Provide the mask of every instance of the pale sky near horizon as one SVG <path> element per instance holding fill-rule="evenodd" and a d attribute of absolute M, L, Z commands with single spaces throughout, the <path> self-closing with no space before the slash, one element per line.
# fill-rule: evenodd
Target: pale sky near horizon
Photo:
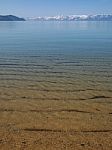
<path fill-rule="evenodd" d="M 112 0 L 0 0 L 0 15 L 5 15 L 10 14 L 19 16 L 24 17 L 30 17 L 41 16 L 45 16 L 62 15 L 83 14 L 112 14 Z"/>

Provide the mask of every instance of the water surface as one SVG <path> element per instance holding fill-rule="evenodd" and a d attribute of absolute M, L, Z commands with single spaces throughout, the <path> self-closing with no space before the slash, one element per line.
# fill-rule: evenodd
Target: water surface
<path fill-rule="evenodd" d="M 90 98 L 94 95 L 109 97 L 111 96 L 112 88 L 112 22 L 84 22 L 86 21 L 78 22 L 44 22 L 0 22 L 0 83 L 1 97 L 3 98 L 7 92 L 8 98 L 13 98 L 14 99 L 19 98 L 21 94 L 21 90 L 27 90 L 23 95 L 28 96 L 29 90 L 32 91 L 32 98 L 36 94 L 36 98 L 55 99 L 60 99 L 60 94 L 62 94 L 62 99 L 79 99 L 83 98 L 86 99 Z M 19 92 L 13 93 L 14 90 Z"/>

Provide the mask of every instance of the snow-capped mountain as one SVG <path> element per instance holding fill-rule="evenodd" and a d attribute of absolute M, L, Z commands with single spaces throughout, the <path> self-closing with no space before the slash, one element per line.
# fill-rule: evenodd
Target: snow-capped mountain
<path fill-rule="evenodd" d="M 57 16 L 53 16 L 45 17 L 47 16 L 43 17 L 29 18 L 28 20 L 43 21 L 112 21 L 112 14 L 108 15 L 73 15 L 65 16 L 61 15 Z"/>

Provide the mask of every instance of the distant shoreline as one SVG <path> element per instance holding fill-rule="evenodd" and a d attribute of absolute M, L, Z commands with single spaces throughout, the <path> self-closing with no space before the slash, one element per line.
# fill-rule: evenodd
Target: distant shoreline
<path fill-rule="evenodd" d="M 43 17 L 27 18 L 23 18 L 12 15 L 0 15 L 0 21 L 69 21 L 67 22 L 72 21 L 112 21 L 112 14 L 108 15 L 76 15 L 62 16 L 64 15 L 56 16 L 50 16 L 46 17 L 48 16 Z"/>
<path fill-rule="evenodd" d="M 0 15 L 0 21 L 25 21 L 25 19 L 24 18 L 16 17 L 18 16 L 8 15 Z"/>

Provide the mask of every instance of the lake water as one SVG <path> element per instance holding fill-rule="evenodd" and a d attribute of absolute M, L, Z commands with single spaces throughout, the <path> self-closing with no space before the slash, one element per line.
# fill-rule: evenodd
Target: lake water
<path fill-rule="evenodd" d="M 53 99 L 60 99 L 60 98 L 69 100 L 70 99 L 87 99 L 93 96 L 110 97 L 112 96 L 112 31 L 112 22 L 84 22 L 86 21 L 78 22 L 32 22 L 0 22 L 0 90 L 2 98 L 10 99 L 14 99 L 19 98 L 21 94 L 21 90 L 27 91 L 22 95 L 27 97 L 29 91 L 33 90 L 32 98 Z"/>

